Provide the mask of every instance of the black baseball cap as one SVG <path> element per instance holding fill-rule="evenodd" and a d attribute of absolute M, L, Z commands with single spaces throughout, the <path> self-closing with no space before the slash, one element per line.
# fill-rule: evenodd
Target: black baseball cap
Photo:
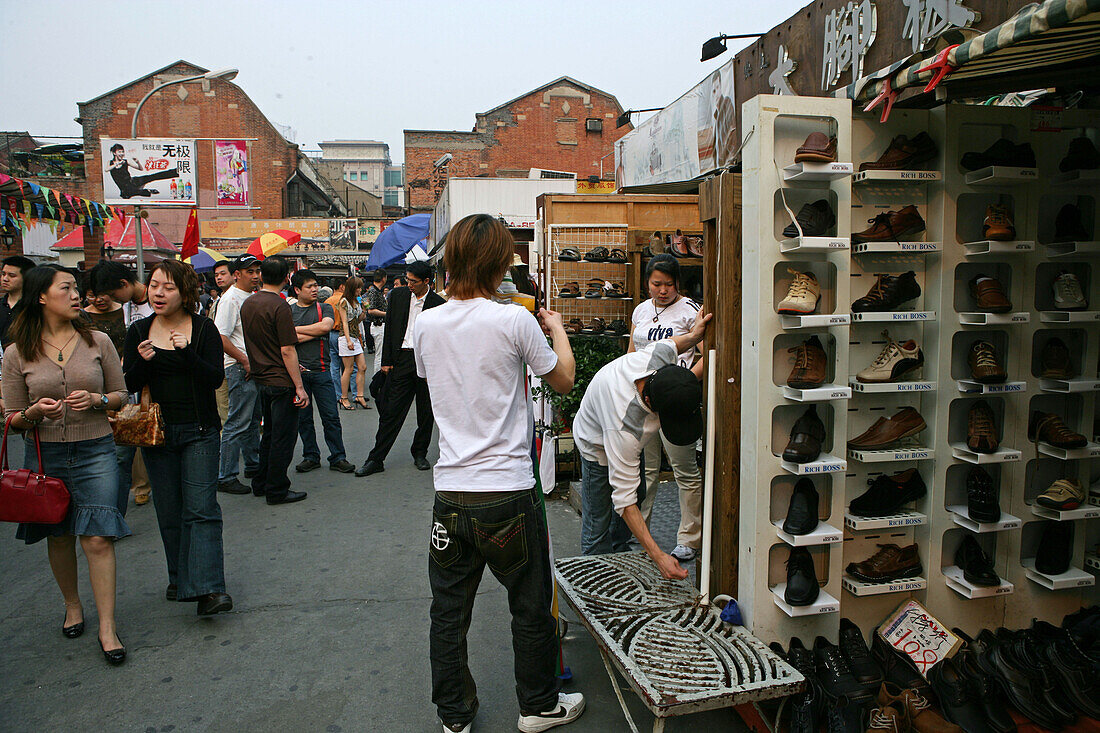
<path fill-rule="evenodd" d="M 676 364 L 661 367 L 648 378 L 643 393 L 650 406 L 659 416 L 663 433 L 670 443 L 680 446 L 693 445 L 703 434 L 703 423 L 701 411 L 702 393 L 701 383 L 689 369 Z"/>
<path fill-rule="evenodd" d="M 258 263 L 259 259 L 253 255 L 247 253 L 238 256 L 231 261 L 229 268 L 232 273 L 242 269 L 246 269 L 254 264 Z"/>

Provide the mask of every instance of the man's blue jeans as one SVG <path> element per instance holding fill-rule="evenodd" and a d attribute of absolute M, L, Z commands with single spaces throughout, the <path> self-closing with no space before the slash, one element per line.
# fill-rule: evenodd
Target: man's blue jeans
<path fill-rule="evenodd" d="M 142 449 L 153 486 L 152 496 L 165 551 L 170 583 L 178 585 L 178 596 L 181 600 L 211 593 L 225 593 L 221 511 L 217 499 L 217 482 L 219 439 L 217 430 L 193 424 L 169 425 L 165 427 L 165 443 L 161 446 Z"/>
<path fill-rule="evenodd" d="M 316 436 L 313 409 L 315 403 L 319 414 L 325 439 L 329 452 L 328 461 L 331 465 L 346 458 L 336 397 L 332 391 L 328 389 L 329 373 L 324 371 L 303 371 L 301 375 L 303 386 L 310 399 L 310 406 L 298 411 L 298 431 L 303 447 L 303 459 L 320 462 L 320 454 Z"/>
<path fill-rule="evenodd" d="M 338 332 L 338 328 L 329 333 L 330 353 L 332 356 L 332 366 L 329 371 L 333 384 L 335 396 L 338 398 L 342 397 L 342 392 L 340 383 L 342 372 L 342 359 L 339 355 L 339 347 L 338 342 L 341 337 Z M 358 367 L 353 362 L 352 375 L 349 385 L 349 395 L 356 395 L 356 376 L 358 373 Z"/>
<path fill-rule="evenodd" d="M 580 456 L 582 479 L 581 485 L 582 499 L 581 550 L 583 555 L 594 555 L 629 551 L 632 535 L 628 527 L 615 513 L 612 502 L 612 488 L 609 481 L 608 467 Z M 620 520 L 613 523 L 613 518 Z"/>
<path fill-rule="evenodd" d="M 218 481 L 223 482 L 236 478 L 239 471 L 239 459 L 243 454 L 245 470 L 251 472 L 258 470 L 259 464 L 260 424 L 261 414 L 258 408 L 258 396 L 257 385 L 247 377 L 243 367 L 235 363 L 225 369 L 226 379 L 228 386 L 229 413 L 221 434 L 221 454 Z"/>

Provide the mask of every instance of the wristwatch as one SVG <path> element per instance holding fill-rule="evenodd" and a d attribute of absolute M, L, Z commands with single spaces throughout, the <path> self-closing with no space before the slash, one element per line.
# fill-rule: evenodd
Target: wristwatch
<path fill-rule="evenodd" d="M 92 406 L 97 410 L 105 410 L 109 403 L 109 399 L 107 394 L 101 394 L 99 403 Z"/>

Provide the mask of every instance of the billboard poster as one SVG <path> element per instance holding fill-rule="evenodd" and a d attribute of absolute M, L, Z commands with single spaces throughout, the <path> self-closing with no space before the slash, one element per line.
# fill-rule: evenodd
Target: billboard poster
<path fill-rule="evenodd" d="M 372 219 L 360 218 L 358 222 L 357 244 L 359 249 L 364 250 L 369 250 L 382 231 L 395 221 L 391 219 Z"/>
<path fill-rule="evenodd" d="M 252 241 L 264 233 L 278 229 L 293 231 L 302 235 L 299 243 L 285 250 L 286 254 L 336 251 L 341 252 L 351 252 L 357 249 L 357 219 L 294 219 L 272 220 L 234 219 L 213 219 L 200 221 L 200 236 L 203 246 L 229 254 L 243 253 Z M 336 243 L 332 242 L 332 234 L 337 234 Z"/>
<path fill-rule="evenodd" d="M 110 205 L 122 205 L 126 204 L 192 206 L 197 205 L 197 194 L 194 140 L 161 139 L 123 139 L 101 138 L 101 158 L 103 166 L 103 180 L 104 202 Z"/>
<path fill-rule="evenodd" d="M 247 142 L 242 140 L 214 140 L 214 165 L 216 188 L 216 207 L 249 207 L 249 178 L 250 174 Z"/>

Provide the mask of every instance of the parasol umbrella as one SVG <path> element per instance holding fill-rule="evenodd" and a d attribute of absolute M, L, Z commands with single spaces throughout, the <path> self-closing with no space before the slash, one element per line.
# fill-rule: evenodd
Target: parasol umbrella
<path fill-rule="evenodd" d="M 266 233 L 257 238 L 249 246 L 246 252 L 261 260 L 277 253 L 299 242 L 302 237 L 299 233 L 287 230 L 278 229 Z"/>
<path fill-rule="evenodd" d="M 197 254 L 183 260 L 186 263 L 191 265 L 196 272 L 205 272 L 213 270 L 217 263 L 229 260 L 226 256 L 214 250 L 199 246 Z"/>
<path fill-rule="evenodd" d="M 373 245 L 365 269 L 369 271 L 384 268 L 391 264 L 403 260 L 414 246 L 428 236 L 431 214 L 423 213 L 402 218 L 383 230 Z"/>

